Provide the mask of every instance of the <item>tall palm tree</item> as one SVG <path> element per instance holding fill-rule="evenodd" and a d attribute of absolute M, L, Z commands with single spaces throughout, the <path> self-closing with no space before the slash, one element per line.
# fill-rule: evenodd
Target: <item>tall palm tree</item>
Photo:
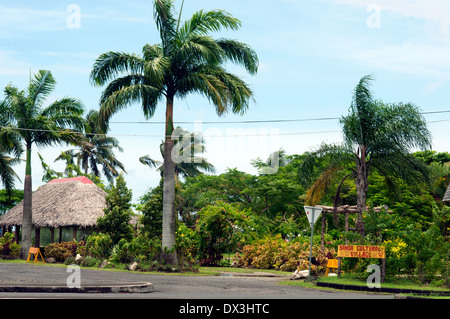
<path fill-rule="evenodd" d="M 106 135 L 109 129 L 108 125 L 100 120 L 98 111 L 92 110 L 86 114 L 84 128 L 84 132 L 87 142 L 82 144 L 78 149 L 72 149 L 64 152 L 57 157 L 55 161 L 60 160 L 64 160 L 69 165 L 68 169 L 70 170 L 73 164 L 75 158 L 78 166 L 84 170 L 84 174 L 88 175 L 89 167 L 95 176 L 100 177 L 100 171 L 99 166 L 101 166 L 103 174 L 109 182 L 113 182 L 115 178 L 119 176 L 119 169 L 125 172 L 124 165 L 116 157 L 113 150 L 115 148 L 121 152 L 123 151 L 117 139 Z M 69 156 L 72 160 L 68 159 Z"/>
<path fill-rule="evenodd" d="M 175 162 L 174 160 L 175 176 L 177 181 L 179 176 L 186 177 L 194 177 L 204 173 L 201 171 L 213 173 L 215 172 L 214 166 L 204 158 L 197 155 L 204 152 L 205 150 L 204 140 L 195 133 L 191 133 L 178 126 L 175 130 L 173 135 L 179 136 L 180 137 L 174 140 L 174 146 L 173 151 L 177 154 L 174 154 Z M 151 168 L 157 168 L 163 176 L 164 168 L 163 163 L 157 160 L 152 159 L 148 154 L 139 158 L 139 161 L 143 164 L 148 166 Z M 164 157 L 164 140 L 160 145 L 161 156 Z"/>
<path fill-rule="evenodd" d="M 193 14 L 191 18 L 183 22 L 176 15 L 173 0 L 154 0 L 154 17 L 162 43 L 151 45 L 147 44 L 143 47 L 142 56 L 118 52 L 108 52 L 101 55 L 96 61 L 90 76 L 92 82 L 96 85 L 103 85 L 109 82 L 100 99 L 101 104 L 100 113 L 104 119 L 109 119 L 113 114 L 135 102 L 141 102 L 145 118 L 152 118 L 159 101 L 165 100 L 166 108 L 164 159 L 164 195 L 162 245 L 164 251 L 172 251 L 175 243 L 175 216 L 174 212 L 175 192 L 175 169 L 171 155 L 174 144 L 172 133 L 174 129 L 173 118 L 174 102 L 176 98 L 183 98 L 192 93 L 199 93 L 205 96 L 215 107 L 219 116 L 231 110 L 233 113 L 244 114 L 254 93 L 241 78 L 226 71 L 224 65 L 229 61 L 241 65 L 251 74 L 257 74 L 258 60 L 256 53 L 246 44 L 230 39 L 214 39 L 208 34 L 224 29 L 238 30 L 242 23 L 224 10 L 205 11 L 201 10 Z M 176 253 L 164 253 L 164 260 L 170 264 L 178 264 Z"/>
<path fill-rule="evenodd" d="M 24 196 L 21 251 L 22 258 L 26 258 L 31 243 L 32 225 L 32 182 L 31 175 L 32 171 L 31 158 L 32 146 L 44 147 L 62 143 L 62 142 L 74 144 L 82 143 L 83 138 L 80 132 L 75 130 L 82 130 L 83 120 L 82 115 L 84 108 L 81 102 L 73 98 L 66 97 L 55 101 L 44 108 L 44 102 L 54 89 L 56 83 L 50 71 L 40 70 L 30 81 L 27 90 L 21 90 L 9 84 L 5 89 L 5 100 L 8 104 L 7 108 L 2 109 L 1 117 L 9 120 L 0 130 L 1 137 L 7 135 L 21 141 L 26 151 L 26 165 L 24 185 Z"/>
<path fill-rule="evenodd" d="M 300 172 L 307 178 L 313 171 L 314 164 L 319 159 L 327 158 L 328 162 L 320 175 L 309 190 L 307 196 L 311 204 L 317 204 L 329 184 L 338 176 L 342 178 L 338 187 L 337 198 L 344 179 L 350 178 L 354 180 L 357 193 L 357 208 L 358 214 L 357 227 L 360 234 L 364 234 L 364 228 L 362 214 L 366 207 L 367 192 L 369 184 L 368 177 L 372 171 L 376 170 L 383 175 L 389 185 L 393 186 L 392 176 L 397 176 L 408 182 L 429 181 L 429 170 L 425 164 L 410 153 L 413 148 L 426 149 L 431 148 L 431 135 L 421 114 L 419 108 L 412 104 L 385 104 L 380 101 L 373 100 L 370 89 L 371 75 L 362 77 L 355 89 L 352 103 L 347 116 L 343 117 L 340 122 L 343 126 L 344 143 L 340 145 L 323 145 L 315 152 L 311 153 L 300 168 Z"/>

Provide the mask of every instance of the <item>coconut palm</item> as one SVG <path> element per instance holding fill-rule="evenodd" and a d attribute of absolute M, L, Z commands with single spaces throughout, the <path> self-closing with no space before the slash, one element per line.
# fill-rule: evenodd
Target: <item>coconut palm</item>
<path fill-rule="evenodd" d="M 174 146 L 173 151 L 177 153 L 173 157 L 175 164 L 174 163 L 175 171 L 175 177 L 177 181 L 179 177 L 194 177 L 206 172 L 214 173 L 215 171 L 214 166 L 203 157 L 197 155 L 202 153 L 205 151 L 204 140 L 195 133 L 191 133 L 178 126 L 175 130 L 173 135 L 178 136 L 178 138 L 174 140 Z M 163 174 L 163 163 L 157 160 L 152 159 L 148 154 L 139 158 L 139 161 L 143 164 L 148 166 L 151 168 L 155 168 Z M 161 156 L 164 157 L 164 141 L 160 145 Z"/>
<path fill-rule="evenodd" d="M 307 196 L 310 205 L 317 204 L 329 185 L 337 176 L 341 178 L 337 194 L 345 179 L 352 178 L 355 183 L 357 194 L 357 206 L 358 216 L 357 227 L 360 234 L 364 234 L 364 228 L 362 214 L 366 207 L 366 202 L 368 187 L 368 177 L 372 171 L 376 170 L 383 175 L 389 185 L 393 186 L 392 176 L 397 176 L 408 182 L 429 181 L 429 170 L 425 164 L 410 153 L 413 148 L 426 149 L 431 148 L 431 135 L 421 114 L 418 107 L 410 103 L 388 104 L 373 100 L 370 88 L 370 82 L 374 79 L 370 75 L 362 77 L 355 89 L 351 106 L 348 115 L 339 120 L 343 127 L 344 144 L 339 145 L 323 145 L 306 159 L 300 169 L 303 177 L 308 178 L 313 170 L 314 164 L 320 159 L 326 158 L 327 162 L 320 175 L 309 190 Z"/>
<path fill-rule="evenodd" d="M 90 169 L 95 176 L 100 177 L 100 171 L 99 166 L 101 166 L 103 174 L 109 182 L 113 182 L 115 178 L 119 176 L 119 169 L 125 172 L 124 166 L 116 157 L 113 150 L 115 148 L 121 152 L 123 151 L 116 138 L 112 137 L 106 135 L 109 129 L 108 125 L 100 120 L 98 111 L 92 110 L 86 114 L 84 128 L 84 132 L 87 142 L 82 145 L 77 149 L 73 149 L 62 152 L 55 161 L 61 160 L 66 161 L 67 165 L 66 170 L 72 170 L 75 158 L 77 165 L 83 169 L 86 176 Z"/>
<path fill-rule="evenodd" d="M 22 258 L 26 258 L 31 243 L 32 225 L 32 181 L 31 177 L 32 171 L 31 154 L 33 145 L 40 147 L 50 146 L 64 142 L 74 144 L 82 143 L 83 138 L 79 131 L 83 126 L 83 120 L 81 116 L 84 111 L 82 103 L 74 98 L 67 97 L 59 99 L 45 107 L 44 102 L 55 88 L 56 82 L 50 71 L 40 70 L 30 81 L 27 90 L 21 90 L 9 84 L 4 90 L 7 107 L 1 109 L 2 113 L 0 117 L 6 120 L 0 131 L 2 139 L 6 136 L 22 142 L 26 153 L 26 165 L 24 185 L 24 197 L 21 251 Z"/>
<path fill-rule="evenodd" d="M 225 29 L 238 30 L 242 23 L 224 10 L 203 11 L 201 9 L 184 22 L 176 15 L 173 0 L 154 0 L 154 17 L 162 42 L 152 45 L 146 44 L 142 51 L 142 56 L 120 52 L 108 52 L 101 55 L 96 61 L 90 76 L 92 82 L 96 85 L 108 84 L 101 96 L 100 116 L 108 120 L 113 114 L 135 102 L 140 102 L 146 119 L 154 115 L 158 102 L 165 101 L 166 109 L 164 157 L 164 195 L 162 245 L 163 250 L 171 250 L 175 242 L 175 216 L 174 212 L 175 192 L 175 169 L 171 155 L 174 144 L 172 133 L 174 129 L 173 120 L 173 106 L 176 98 L 183 98 L 192 93 L 198 93 L 208 98 L 215 107 L 218 114 L 222 115 L 230 111 L 239 114 L 244 114 L 254 93 L 240 77 L 225 71 L 224 64 L 229 61 L 241 65 L 251 74 L 257 74 L 258 60 L 256 53 L 246 44 L 231 39 L 214 39 L 208 34 Z M 164 258 L 168 264 L 178 264 L 176 253 L 165 253 Z"/>

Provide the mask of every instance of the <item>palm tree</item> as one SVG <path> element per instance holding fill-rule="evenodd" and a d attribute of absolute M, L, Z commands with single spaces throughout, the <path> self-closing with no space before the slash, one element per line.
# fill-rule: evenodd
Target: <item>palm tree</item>
<path fill-rule="evenodd" d="M 100 115 L 105 119 L 109 119 L 113 114 L 135 102 L 141 102 L 145 117 L 150 118 L 154 115 L 158 102 L 165 100 L 166 108 L 164 159 L 164 195 L 162 245 L 164 251 L 171 251 L 175 243 L 175 216 L 174 212 L 175 192 L 175 169 L 171 155 L 174 144 L 172 134 L 174 129 L 173 118 L 173 110 L 175 98 L 183 98 L 192 93 L 199 93 L 205 96 L 215 107 L 219 116 L 231 110 L 233 113 L 244 114 L 254 93 L 241 78 L 226 71 L 223 65 L 229 61 L 241 65 L 251 74 L 257 74 L 258 60 L 256 53 L 246 44 L 231 39 L 214 39 L 208 34 L 225 29 L 238 30 L 242 23 L 224 10 L 205 11 L 201 10 L 193 14 L 191 18 L 183 22 L 176 18 L 173 0 L 154 0 L 154 18 L 160 34 L 161 43 L 152 45 L 146 44 L 143 48 L 142 56 L 118 52 L 108 52 L 101 55 L 96 61 L 90 76 L 92 82 L 96 85 L 103 85 L 109 82 L 101 97 Z M 164 253 L 164 259 L 169 264 L 178 264 L 176 253 Z"/>
<path fill-rule="evenodd" d="M 175 138 L 173 151 L 175 152 L 174 157 L 175 177 L 177 182 L 179 176 L 186 177 L 194 177 L 204 173 L 201 171 L 213 173 L 215 172 L 214 166 L 204 158 L 197 155 L 202 153 L 205 151 L 204 140 L 195 133 L 191 133 L 178 126 L 175 130 L 173 135 L 180 137 L 176 139 Z M 164 168 L 163 163 L 157 160 L 152 159 L 148 154 L 139 158 L 139 161 L 143 164 L 148 166 L 151 168 L 156 168 L 163 176 Z M 164 157 L 164 141 L 160 145 L 161 156 Z"/>
<path fill-rule="evenodd" d="M 123 151 L 116 138 L 105 135 L 109 129 L 108 125 L 100 120 L 98 111 L 92 110 L 86 114 L 84 128 L 84 132 L 87 142 L 82 144 L 79 149 L 74 149 L 63 152 L 57 157 L 55 161 L 60 160 L 64 160 L 68 165 L 66 169 L 71 170 L 75 159 L 78 166 L 84 170 L 84 174 L 88 175 L 89 167 L 95 176 L 100 177 L 99 165 L 102 166 L 102 173 L 109 182 L 113 182 L 115 178 L 119 176 L 118 168 L 125 172 L 124 166 L 115 156 L 113 149 L 116 148 L 121 152 Z"/>
<path fill-rule="evenodd" d="M 74 98 L 65 97 L 55 101 L 45 108 L 44 102 L 54 89 L 56 83 L 50 71 L 40 70 L 30 81 L 27 89 L 22 91 L 9 84 L 4 91 L 8 107 L 2 109 L 1 117 L 8 120 L 0 131 L 1 136 L 9 136 L 22 142 L 26 151 L 26 165 L 24 187 L 24 201 L 22 231 L 21 254 L 22 258 L 26 258 L 31 243 L 32 225 L 32 182 L 31 175 L 32 171 L 31 160 L 32 145 L 43 147 L 63 143 L 79 144 L 83 141 L 82 135 L 77 130 L 82 130 L 83 120 L 81 116 L 84 111 L 82 103 Z"/>
<path fill-rule="evenodd" d="M 340 122 L 343 126 L 344 143 L 340 145 L 323 145 L 315 152 L 311 153 L 300 168 L 301 175 L 306 178 L 310 177 L 315 163 L 320 159 L 327 159 L 327 164 L 308 192 L 307 199 L 311 205 L 317 204 L 329 185 L 338 175 L 341 179 L 335 199 L 336 206 L 339 192 L 344 180 L 351 177 L 354 181 L 357 193 L 357 206 L 358 216 L 357 227 L 360 234 L 364 234 L 364 228 L 362 214 L 366 207 L 367 192 L 369 184 L 368 177 L 372 171 L 376 170 L 384 176 L 389 186 L 393 186 L 392 176 L 396 176 L 408 182 L 421 182 L 429 180 L 429 171 L 425 164 L 410 153 L 412 148 L 426 149 L 431 147 L 431 135 L 421 114 L 418 107 L 412 104 L 385 104 L 380 101 L 373 101 L 369 86 L 373 78 L 369 75 L 362 77 L 355 89 L 349 115 L 342 118 Z"/>

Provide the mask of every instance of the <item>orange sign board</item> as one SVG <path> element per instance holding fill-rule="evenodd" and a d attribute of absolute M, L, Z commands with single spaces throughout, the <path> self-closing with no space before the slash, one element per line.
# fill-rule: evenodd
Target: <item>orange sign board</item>
<path fill-rule="evenodd" d="M 36 263 L 38 260 L 38 256 L 40 255 L 43 262 L 45 263 L 45 261 L 39 248 L 34 247 L 30 247 L 28 256 L 27 261 L 28 263 L 29 261 L 32 253 L 33 254 L 35 255 L 34 263 Z"/>
<path fill-rule="evenodd" d="M 337 256 L 340 257 L 366 258 L 385 258 L 385 248 L 382 246 L 373 246 L 353 245 L 338 245 L 338 252 Z"/>
<path fill-rule="evenodd" d="M 338 260 L 336 259 L 329 259 L 327 265 L 328 268 L 338 268 Z"/>

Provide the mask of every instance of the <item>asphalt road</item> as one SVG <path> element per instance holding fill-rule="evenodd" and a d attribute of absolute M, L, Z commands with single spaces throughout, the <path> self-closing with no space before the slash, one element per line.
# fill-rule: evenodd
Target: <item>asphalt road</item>
<path fill-rule="evenodd" d="M 244 277 L 235 275 L 215 276 L 154 275 L 135 272 L 115 272 L 111 271 L 80 269 L 80 285 L 100 285 L 151 282 L 154 288 L 154 292 L 142 294 L 51 293 L 34 293 L 4 292 L 0 293 L 0 298 L 14 298 L 65 299 L 152 299 L 159 300 L 163 299 L 198 300 L 204 299 L 227 300 L 245 299 L 250 300 L 259 300 L 276 299 L 281 300 L 304 299 L 393 299 L 394 295 L 357 293 L 345 291 L 328 291 L 291 286 L 281 285 L 277 282 L 284 280 L 289 278 L 271 277 Z M 72 272 L 68 272 L 66 267 L 51 267 L 34 264 L 20 264 L 0 263 L 0 285 L 67 285 L 67 281 Z"/>

